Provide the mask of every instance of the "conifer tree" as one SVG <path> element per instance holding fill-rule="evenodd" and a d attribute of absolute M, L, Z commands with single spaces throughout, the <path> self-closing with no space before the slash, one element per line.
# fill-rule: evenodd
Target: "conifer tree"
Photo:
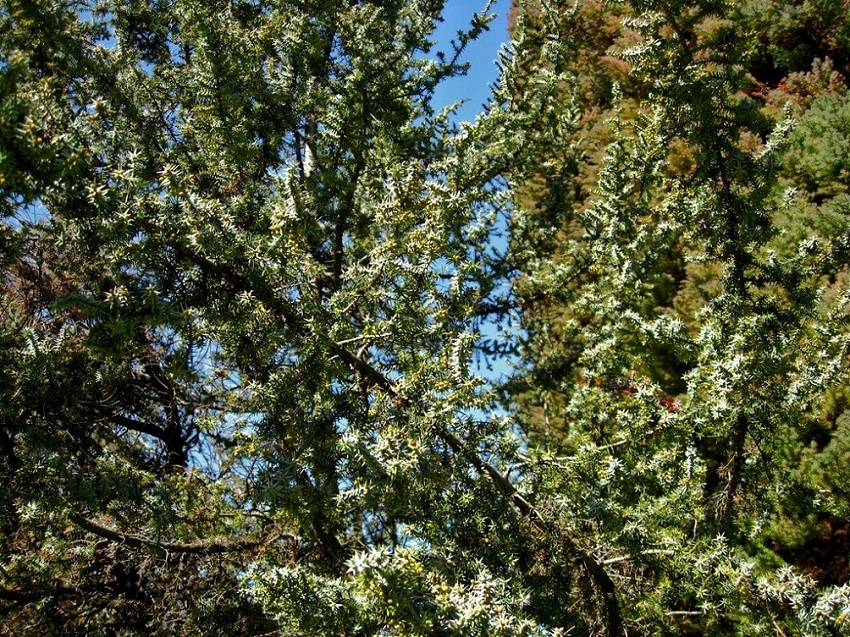
<path fill-rule="evenodd" d="M 540 225 L 541 214 L 556 197 L 520 199 L 515 218 L 537 232 L 561 231 L 559 244 L 548 259 L 534 259 L 534 243 L 517 234 L 514 254 L 524 272 L 518 291 L 526 306 L 528 381 L 520 398 L 535 441 L 552 455 L 541 455 L 529 471 L 540 488 L 559 500 L 563 519 L 610 569 L 623 605 L 624 623 L 639 634 L 838 634 L 848 588 L 817 585 L 768 549 L 768 529 L 802 498 L 816 499 L 798 465 L 823 415 L 821 405 L 845 385 L 846 337 L 843 293 L 822 283 L 846 270 L 846 219 L 830 235 L 799 229 L 792 248 L 786 229 L 793 199 L 783 198 L 780 168 L 790 122 L 780 120 L 770 133 L 747 66 L 752 50 L 733 3 L 713 2 L 611 2 L 625 25 L 616 53 L 628 66 L 631 84 L 608 120 L 612 136 L 591 197 L 562 207 L 562 225 Z M 551 30 L 555 24 L 580 19 L 582 11 L 555 3 L 534 3 L 533 17 L 518 27 Z M 538 145 L 517 175 L 516 191 L 564 154 L 560 129 L 554 148 Z M 564 77 L 554 97 L 541 98 L 534 82 L 527 83 L 536 100 L 578 104 L 577 82 Z M 566 59 L 578 49 L 573 41 L 537 36 Z M 701 275 L 703 288 L 695 303 L 676 304 L 676 291 L 695 287 Z M 520 86 L 513 103 L 527 99 Z"/>
<path fill-rule="evenodd" d="M 498 468 L 518 444 L 502 421 L 489 415 L 494 396 L 470 371 L 470 357 L 481 344 L 475 332 L 488 307 L 501 306 L 503 259 L 487 245 L 501 206 L 476 140 L 429 105 L 439 81 L 462 72 L 458 55 L 488 20 L 479 14 L 447 54 L 432 52 L 431 35 L 444 3 L 429 0 L 343 3 L 321 0 L 290 2 L 73 2 L 8 0 L 0 10 L 3 231 L 3 368 L 0 446 L 3 473 L 0 598 L 3 627 L 19 635 L 430 634 L 436 632 L 538 633 L 515 577 L 510 538 L 534 511 Z"/>
<path fill-rule="evenodd" d="M 773 126 L 745 63 L 757 48 L 737 26 L 751 14 L 725 2 L 540 2 L 519 15 L 490 106 L 473 124 L 457 126 L 430 102 L 440 80 L 463 72 L 459 55 L 489 20 L 477 14 L 449 52 L 437 53 L 431 40 L 444 3 L 432 0 L 142 2 L 6 0 L 0 6 L 0 160 L 2 285 L 0 411 L 0 626 L 20 635 L 773 635 L 846 633 L 847 586 L 818 586 L 767 548 L 767 529 L 815 486 L 796 471 L 806 463 L 828 474 L 845 448 L 838 424 L 846 381 L 846 234 L 840 199 L 841 162 L 809 149 L 819 129 L 841 129 L 844 109 L 828 61 L 789 79 L 793 104 L 813 106 L 796 134 L 782 118 Z M 808 189 L 830 198 L 832 217 L 810 230 L 785 221 L 821 202 L 782 197 L 782 159 L 803 156 Z M 521 397 L 482 378 L 474 363 L 518 352 L 531 372 Z M 812 461 L 803 448 L 823 426 L 823 402 L 833 404 L 827 454 Z M 840 515 L 844 481 L 823 479 L 825 501 Z M 706 282 L 695 300 L 676 305 L 677 286 L 697 287 L 695 272 Z M 586 75 L 580 56 L 618 46 Z M 601 144 L 587 141 L 605 110 L 610 116 Z M 606 28 L 589 44 L 587 18 Z M 494 339 L 492 324 L 512 329 Z"/>

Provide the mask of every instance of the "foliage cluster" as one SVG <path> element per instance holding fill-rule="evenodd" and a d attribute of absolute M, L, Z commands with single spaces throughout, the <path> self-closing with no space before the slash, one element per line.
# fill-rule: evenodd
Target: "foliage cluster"
<path fill-rule="evenodd" d="M 623 3 L 610 3 L 609 11 L 622 17 L 619 29 L 610 32 L 611 49 L 627 68 L 608 66 L 607 77 L 617 89 L 591 117 L 580 82 L 565 81 L 556 99 L 578 105 L 583 116 L 573 117 L 569 162 L 561 146 L 532 148 L 525 172 L 515 174 L 519 221 L 550 237 L 548 258 L 541 258 L 532 236 L 513 235 L 522 274 L 518 290 L 526 315 L 525 371 L 512 382 L 532 443 L 558 463 L 599 451 L 624 477 L 617 489 L 596 496 L 608 515 L 598 527 L 597 546 L 610 549 L 638 530 L 653 556 L 661 544 L 683 557 L 696 541 L 722 537 L 740 565 L 749 564 L 761 577 L 794 564 L 814 580 L 826 596 L 843 593 L 847 578 L 846 497 L 834 459 L 842 456 L 847 384 L 843 375 L 847 226 L 845 153 L 846 49 L 842 43 L 846 17 L 841 3 Z M 669 577 L 670 561 L 661 576 L 644 569 L 636 597 L 655 587 L 671 597 L 653 608 L 673 603 L 671 630 L 691 634 L 779 634 L 832 629 L 789 624 L 759 618 L 758 605 L 725 592 L 708 602 L 719 581 L 689 588 L 694 574 Z M 559 8 L 552 2 L 519 2 L 518 28 L 543 33 L 558 19 L 560 32 L 578 36 L 562 55 L 570 74 L 598 74 L 597 63 L 584 64 L 588 51 L 579 35 L 594 2 Z M 658 480 L 663 471 L 642 469 L 656 453 L 698 477 L 679 492 Z M 555 161 L 568 173 L 557 181 L 545 177 Z M 714 604 L 721 600 L 730 610 L 719 624 Z M 542 53 L 536 60 L 551 70 L 556 63 Z M 635 547 L 622 550 L 639 567 Z M 591 188 L 575 188 L 592 174 Z"/>

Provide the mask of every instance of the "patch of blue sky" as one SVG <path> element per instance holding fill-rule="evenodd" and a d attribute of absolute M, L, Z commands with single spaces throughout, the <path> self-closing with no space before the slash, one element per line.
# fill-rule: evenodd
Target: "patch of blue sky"
<path fill-rule="evenodd" d="M 459 60 L 470 65 L 466 75 L 447 79 L 436 88 L 433 101 L 434 108 L 438 108 L 455 103 L 461 103 L 454 116 L 457 121 L 473 121 L 478 114 L 484 111 L 491 92 L 491 86 L 498 80 L 499 72 L 497 62 L 499 49 L 508 39 L 508 15 L 512 0 L 494 0 L 489 9 L 496 17 L 489 22 L 487 30 L 469 44 Z M 436 49 L 451 52 L 451 41 L 457 40 L 458 32 L 469 28 L 473 14 L 482 12 L 487 4 L 485 0 L 447 0 L 443 14 L 444 21 L 439 24 L 433 36 L 437 44 Z"/>

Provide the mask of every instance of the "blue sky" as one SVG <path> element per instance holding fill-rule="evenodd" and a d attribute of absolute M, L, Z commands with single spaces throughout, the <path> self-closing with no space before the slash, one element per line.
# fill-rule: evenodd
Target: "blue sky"
<path fill-rule="evenodd" d="M 439 86 L 436 92 L 434 105 L 438 107 L 457 101 L 467 100 L 458 113 L 459 120 L 473 120 L 487 100 L 490 92 L 490 85 L 497 80 L 498 74 L 495 62 L 499 49 L 508 40 L 507 27 L 507 16 L 512 0 L 495 0 L 492 10 L 499 15 L 490 23 L 490 30 L 481 35 L 467 50 L 464 60 L 470 62 L 471 66 L 467 76 L 448 80 Z M 438 28 L 435 34 L 438 48 L 447 52 L 451 50 L 449 43 L 455 37 L 458 30 L 468 28 L 471 16 L 476 12 L 480 12 L 486 4 L 486 0 L 447 0 L 444 11 L 444 21 Z"/>
<path fill-rule="evenodd" d="M 498 70 L 495 62 L 502 45 L 508 41 L 507 16 L 512 0 L 496 0 L 490 10 L 498 15 L 489 23 L 489 29 L 468 47 L 463 61 L 471 63 L 467 76 L 445 80 L 436 90 L 433 105 L 438 108 L 457 101 L 466 101 L 456 114 L 456 119 L 471 121 L 481 112 L 490 95 L 490 87 L 498 78 Z M 459 29 L 467 29 L 473 13 L 481 11 L 486 4 L 486 0 L 447 0 L 444 12 L 444 20 L 435 33 L 437 48 L 447 52 L 451 50 L 450 43 Z M 487 368 L 482 360 L 475 360 L 471 370 L 487 379 L 497 381 L 511 372 L 509 360 L 499 357 L 493 357 L 486 362 L 493 367 Z M 503 326 L 486 323 L 479 328 L 486 339 L 499 339 Z M 504 235 L 498 242 L 503 250 L 505 240 Z"/>

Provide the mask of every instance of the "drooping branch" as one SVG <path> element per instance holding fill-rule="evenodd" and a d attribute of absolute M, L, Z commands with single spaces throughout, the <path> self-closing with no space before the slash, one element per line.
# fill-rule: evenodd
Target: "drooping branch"
<path fill-rule="evenodd" d="M 79 527 L 93 534 L 108 540 L 135 548 L 152 549 L 169 553 L 207 555 L 220 554 L 254 550 L 282 538 L 293 542 L 298 540 L 296 535 L 285 533 L 278 533 L 261 537 L 248 537 L 233 539 L 215 538 L 183 543 L 175 542 L 165 542 L 139 535 L 122 532 L 103 525 L 78 514 L 70 514 L 70 519 Z"/>
<path fill-rule="evenodd" d="M 565 551 L 580 563 L 604 601 L 606 637 L 620 637 L 622 633 L 622 620 L 614 583 L 601 564 L 591 555 L 579 547 L 563 530 L 558 528 L 521 495 L 514 485 L 493 466 L 481 459 L 479 455 L 466 449 L 461 441 L 446 429 L 440 429 L 436 433 L 453 451 L 457 456 L 470 464 L 478 474 L 487 477 L 498 491 L 504 496 L 523 518 L 529 520 L 537 531 L 558 539 Z M 324 334 L 316 331 L 314 325 L 302 317 L 292 302 L 281 298 L 268 286 L 254 280 L 223 263 L 215 262 L 204 256 L 184 248 L 179 250 L 182 256 L 197 265 L 203 272 L 220 278 L 241 291 L 249 291 L 271 310 L 279 314 L 297 332 L 321 340 L 331 352 L 375 387 L 385 392 L 403 406 L 410 408 L 418 407 L 415 400 L 400 393 L 394 382 L 365 360 Z"/>
<path fill-rule="evenodd" d="M 604 600 L 606 620 L 606 634 L 610 637 L 619 637 L 622 633 L 622 620 L 614 583 L 604 568 L 592 555 L 578 547 L 572 538 L 546 518 L 526 499 L 506 477 L 490 464 L 484 461 L 476 454 L 465 449 L 460 440 L 447 430 L 442 429 L 437 432 L 440 437 L 456 454 L 469 462 L 480 475 L 487 476 L 494 485 L 523 517 L 527 519 L 538 532 L 545 533 L 557 539 L 567 554 L 578 561 L 590 577 L 593 584 Z"/>

